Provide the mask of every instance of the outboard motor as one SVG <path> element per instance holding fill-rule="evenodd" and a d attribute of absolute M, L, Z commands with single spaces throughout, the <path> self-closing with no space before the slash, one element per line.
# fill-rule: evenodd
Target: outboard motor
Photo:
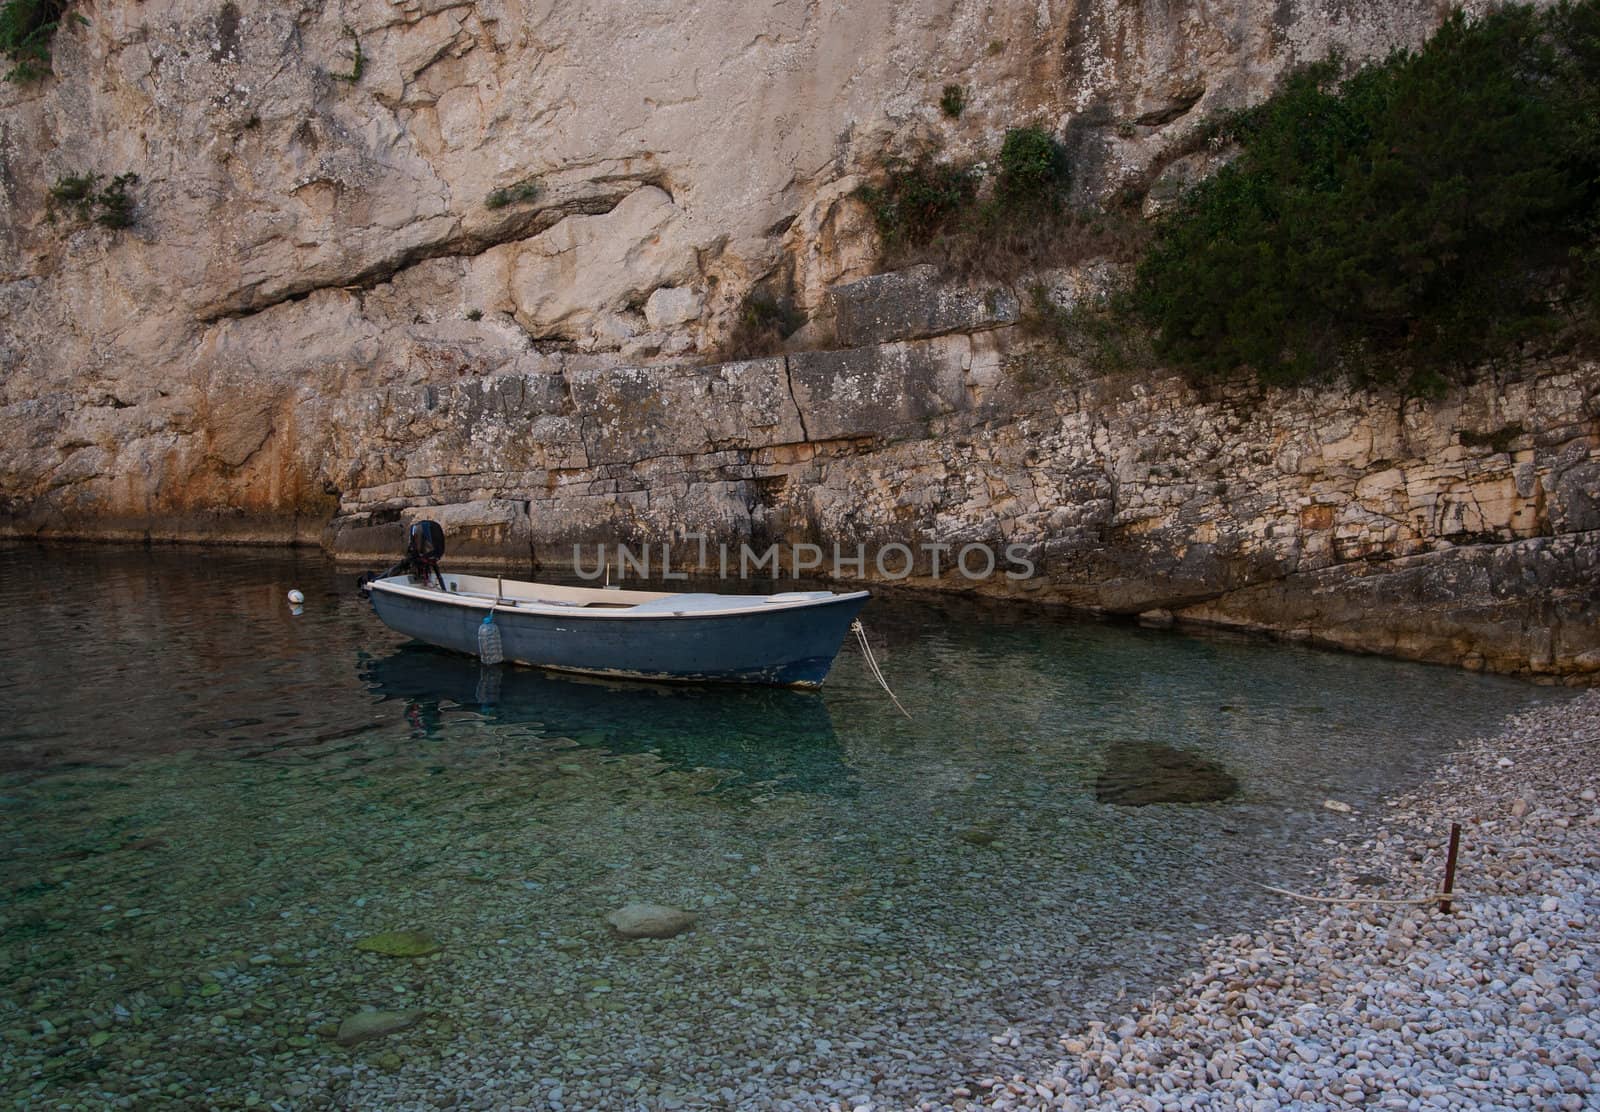
<path fill-rule="evenodd" d="M 445 554 L 445 538 L 443 529 L 437 522 L 430 520 L 416 521 L 411 527 L 407 556 L 412 563 L 436 569 L 438 563 Z"/>
<path fill-rule="evenodd" d="M 436 579 L 440 588 L 444 589 L 445 585 L 439 570 L 439 563 L 445 552 L 445 539 L 443 529 L 436 521 L 422 520 L 412 524 L 405 563 L 409 566 L 412 574 L 421 578 L 426 586 L 430 578 Z"/>
<path fill-rule="evenodd" d="M 445 540 L 443 528 L 433 520 L 420 520 L 411 525 L 406 553 L 401 561 L 380 575 L 369 572 L 359 578 L 359 587 L 363 595 L 368 594 L 368 586 L 373 580 L 406 574 L 422 580 L 426 586 L 431 579 L 437 581 L 439 587 L 444 590 L 445 584 L 438 565 L 445 552 Z"/>

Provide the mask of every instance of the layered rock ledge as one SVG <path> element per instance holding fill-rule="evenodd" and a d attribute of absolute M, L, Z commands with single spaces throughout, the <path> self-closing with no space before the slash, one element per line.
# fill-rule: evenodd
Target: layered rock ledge
<path fill-rule="evenodd" d="M 1600 669 L 1594 584 L 1600 571 L 1600 465 L 1594 453 L 1600 382 L 1590 364 L 1550 367 L 1510 382 L 1484 382 L 1433 401 L 1333 389 L 1266 391 L 1246 385 L 1205 396 L 1174 376 L 1092 377 L 1040 387 L 1020 384 L 1029 357 L 1005 358 L 996 333 L 972 333 L 703 368 L 601 370 L 562 377 L 514 375 L 363 395 L 339 409 L 336 456 L 352 481 L 325 541 L 335 554 L 377 559 L 401 549 L 404 523 L 426 513 L 443 519 L 462 555 L 563 567 L 607 544 L 672 545 L 678 569 L 723 546 L 811 543 L 852 554 L 900 542 L 919 552 L 913 584 L 1025 596 L 1103 613 L 1194 621 L 1268 631 L 1338 646 L 1514 673 L 1582 677 Z M 969 579 L 949 572 L 955 552 L 971 543 L 1024 556 L 1034 577 Z M 937 576 L 925 543 L 950 545 Z M 868 559 L 868 578 L 886 578 Z"/>

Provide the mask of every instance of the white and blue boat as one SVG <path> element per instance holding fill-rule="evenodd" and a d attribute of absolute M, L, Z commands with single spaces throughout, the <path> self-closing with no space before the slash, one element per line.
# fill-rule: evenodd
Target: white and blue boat
<path fill-rule="evenodd" d="M 765 595 L 679 593 L 549 584 L 439 571 L 437 562 L 443 551 L 442 531 L 428 521 L 421 537 L 414 526 L 407 562 L 364 584 L 379 618 L 393 630 L 433 645 L 476 656 L 481 655 L 481 631 L 487 618 L 498 632 L 499 653 L 505 661 L 580 674 L 664 681 L 767 684 L 807 688 L 821 685 L 869 592 L 796 591 Z"/>

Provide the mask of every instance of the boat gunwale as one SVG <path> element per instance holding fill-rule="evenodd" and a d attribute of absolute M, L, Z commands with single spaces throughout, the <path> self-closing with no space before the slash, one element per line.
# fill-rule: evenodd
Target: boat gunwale
<path fill-rule="evenodd" d="M 870 597 L 870 591 L 827 592 L 827 597 L 806 597 L 770 602 L 775 596 L 717 595 L 721 598 L 748 598 L 760 600 L 750 605 L 710 610 L 683 610 L 654 609 L 639 614 L 636 608 L 644 602 L 628 606 L 609 605 L 602 609 L 591 609 L 589 605 L 560 604 L 536 599 L 498 600 L 488 595 L 461 593 L 400 581 L 403 577 L 396 576 L 372 581 L 369 586 L 372 591 L 382 591 L 401 597 L 499 614 L 590 620 L 619 620 L 639 622 L 653 620 L 679 621 L 733 618 L 828 606 L 844 601 Z M 639 594 L 650 593 L 655 600 L 673 597 L 673 592 L 633 592 Z M 506 580 L 524 587 L 554 586 L 519 580 Z M 567 588 L 603 592 L 604 588 Z"/>

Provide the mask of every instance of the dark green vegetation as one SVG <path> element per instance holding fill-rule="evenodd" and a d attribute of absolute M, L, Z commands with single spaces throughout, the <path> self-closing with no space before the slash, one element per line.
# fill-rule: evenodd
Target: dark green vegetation
<path fill-rule="evenodd" d="M 1068 306 L 1056 303 L 1045 284 L 1036 283 L 1029 288 L 1019 324 L 1029 334 L 1047 339 L 1060 349 L 1077 354 L 1098 370 L 1121 372 L 1154 365 L 1148 331 L 1130 323 L 1125 305 L 1119 302 L 1108 304 L 1087 300 Z"/>
<path fill-rule="evenodd" d="M 51 41 L 69 0 L 5 0 L 0 6 L 0 50 L 13 63 L 4 76 L 6 80 L 18 83 L 35 80 L 49 71 Z"/>
<path fill-rule="evenodd" d="M 758 358 L 782 352 L 784 341 L 805 323 L 805 316 L 788 300 L 754 289 L 742 302 L 733 327 L 720 353 L 723 358 L 731 360 Z"/>
<path fill-rule="evenodd" d="M 1030 127 L 1009 130 L 1004 137 L 994 189 L 994 203 L 1013 216 L 1045 215 L 1059 211 L 1069 183 L 1070 173 L 1065 151 L 1054 136 L 1040 128 Z"/>
<path fill-rule="evenodd" d="M 134 202 L 127 190 L 138 181 L 138 175 L 130 172 L 116 176 L 103 187 L 99 186 L 104 176 L 97 173 L 65 175 L 57 179 L 49 192 L 47 219 L 55 222 L 61 213 L 66 213 L 78 224 L 94 223 L 110 229 L 120 229 L 132 226 L 134 222 Z"/>
<path fill-rule="evenodd" d="M 1061 265 L 1097 255 L 1121 255 L 1133 222 L 1116 214 L 1077 212 L 1067 205 L 1070 171 L 1064 147 L 1048 132 L 1035 126 L 1008 131 L 989 175 L 976 167 L 938 162 L 931 157 L 890 162 L 878 182 L 858 192 L 873 214 L 890 265 L 932 261 L 949 271 L 968 276 L 1008 278 L 1043 265 Z"/>
<path fill-rule="evenodd" d="M 948 84 L 943 88 L 939 103 L 942 113 L 949 118 L 958 119 L 962 114 L 966 105 L 966 95 L 963 87 L 956 84 Z"/>
<path fill-rule="evenodd" d="M 1272 99 L 1184 134 L 1157 162 L 1157 168 L 1199 150 L 1233 151 L 1236 157 L 1152 224 L 1139 215 L 1149 183 L 1117 193 L 1102 209 L 1075 209 L 1067 203 L 1072 170 L 1058 138 L 1036 127 L 1010 130 L 990 170 L 924 157 L 891 163 L 861 196 L 876 219 L 888 267 L 929 261 L 959 276 L 1009 280 L 1098 257 L 1136 265 L 1128 288 L 1099 304 L 1063 309 L 1040 290 L 1032 298 L 1024 324 L 1110 366 L 1157 360 L 1202 380 L 1247 369 L 1269 383 L 1294 383 L 1340 375 L 1427 391 L 1486 362 L 1527 357 L 1600 338 L 1600 0 L 1569 0 L 1543 10 L 1511 5 L 1477 19 L 1453 14 L 1424 46 L 1353 70 L 1336 56 L 1293 73 Z"/>
<path fill-rule="evenodd" d="M 891 253 L 907 246 L 923 246 L 956 227 L 976 200 L 980 178 L 976 172 L 966 167 L 938 163 L 927 157 L 913 162 L 896 160 L 889 163 L 883 184 L 863 187 L 859 194 L 871 210 L 886 250 Z"/>
<path fill-rule="evenodd" d="M 359 82 L 364 72 L 364 56 L 359 38 L 354 30 L 346 24 L 342 31 L 352 40 L 353 46 L 352 51 L 348 56 L 351 63 L 351 70 L 346 73 L 334 73 L 330 74 L 334 79 L 353 84 Z"/>
<path fill-rule="evenodd" d="M 1239 158 L 1190 193 L 1160 227 L 1137 273 L 1131 307 L 1152 328 L 1156 355 L 1203 378 L 1246 366 L 1268 382 L 1296 382 L 1345 370 L 1363 379 L 1426 386 L 1468 366 L 1514 354 L 1527 341 L 1587 330 L 1600 303 L 1600 0 L 1583 0 L 1539 12 L 1524 6 L 1506 8 L 1474 21 L 1456 13 L 1420 51 L 1400 51 L 1341 80 L 1337 58 L 1300 71 L 1269 102 L 1219 122 L 1217 136 L 1239 144 Z"/>
<path fill-rule="evenodd" d="M 503 188 L 492 191 L 485 199 L 485 206 L 490 209 L 498 209 L 517 203 L 536 199 L 540 192 L 540 186 L 536 179 L 528 178 Z"/>

